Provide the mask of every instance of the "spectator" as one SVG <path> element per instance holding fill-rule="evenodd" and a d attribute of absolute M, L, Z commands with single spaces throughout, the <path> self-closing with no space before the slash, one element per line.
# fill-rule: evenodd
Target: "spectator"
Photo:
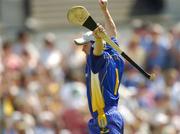
<path fill-rule="evenodd" d="M 12 49 L 12 45 L 11 43 L 7 41 L 8 42 L 4 42 L 2 48 L 2 62 L 4 66 L 4 69 L 9 69 L 11 70 L 16 69 L 20 69 L 22 65 L 22 60 L 17 54 L 13 53 Z"/>
<path fill-rule="evenodd" d="M 139 38 L 139 42 L 141 47 L 147 52 L 148 50 L 148 46 L 149 46 L 151 41 L 150 30 L 150 24 L 146 22 L 145 22 L 142 20 L 138 19 L 134 19 L 132 22 L 133 30 L 133 34 L 137 35 Z"/>
<path fill-rule="evenodd" d="M 162 26 L 158 24 L 154 24 L 152 27 L 151 35 L 152 37 L 152 41 L 149 46 L 147 54 L 146 65 L 147 70 L 152 71 L 155 66 L 156 68 L 156 66 L 161 68 L 164 69 L 166 68 L 167 60 L 166 61 L 167 55 L 167 49 L 165 48 L 160 40 L 162 36 L 163 32 Z"/>
<path fill-rule="evenodd" d="M 145 62 L 146 54 L 145 56 L 145 51 L 140 45 L 140 39 L 137 35 L 133 35 L 131 38 L 127 47 L 127 50 L 126 50 L 129 56 L 136 61 L 139 65 L 143 67 Z"/>
<path fill-rule="evenodd" d="M 169 34 L 170 46 L 168 50 L 168 59 L 169 63 L 168 61 L 169 64 L 166 66 L 169 68 L 176 68 L 180 67 L 180 61 L 178 57 L 180 56 L 180 23 L 178 26 L 178 24 L 176 25 L 170 29 Z"/>
<path fill-rule="evenodd" d="M 50 69 L 58 67 L 60 65 L 62 58 L 61 52 L 57 49 L 55 45 L 56 43 L 56 38 L 54 34 L 52 33 L 47 33 L 44 38 L 44 48 L 42 52 L 41 53 L 41 63 L 48 69 Z"/>
<path fill-rule="evenodd" d="M 47 33 L 44 38 L 44 42 L 43 42 L 44 44 L 43 48 L 41 52 L 40 63 L 47 69 L 48 69 L 55 79 L 57 81 L 60 83 L 63 83 L 64 81 L 64 73 L 62 67 L 62 62 L 63 56 L 59 49 L 57 48 L 56 43 L 56 38 L 55 34 L 51 33 Z"/>
<path fill-rule="evenodd" d="M 29 35 L 26 31 L 22 31 L 18 33 L 17 41 L 14 45 L 13 48 L 13 52 L 19 55 L 20 56 L 25 52 L 27 52 L 30 56 L 30 64 L 33 69 L 37 64 L 39 59 L 39 54 L 37 46 L 34 45 L 31 41 Z"/>

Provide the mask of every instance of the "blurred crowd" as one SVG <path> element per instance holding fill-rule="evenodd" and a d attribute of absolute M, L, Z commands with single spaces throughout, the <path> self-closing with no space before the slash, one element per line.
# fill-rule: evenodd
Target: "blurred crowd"
<path fill-rule="evenodd" d="M 70 44 L 70 49 L 65 52 L 56 46 L 63 44 L 57 44 L 55 34 L 51 33 L 45 34 L 43 39 L 41 45 L 37 45 L 29 35 L 28 31 L 22 31 L 17 34 L 17 41 L 4 40 L 0 41 L 0 103 L 0 133 L 5 134 L 88 134 L 87 122 L 90 118 L 90 114 L 88 110 L 86 95 L 86 91 L 84 75 L 85 57 L 80 47 Z M 121 43 L 121 35 L 124 33 L 120 33 L 118 39 L 120 43 L 120 47 L 133 59 L 148 72 L 156 74 L 156 79 L 153 81 L 148 80 L 133 67 L 125 61 L 126 64 L 121 86 L 119 91 L 120 95 L 119 109 L 125 120 L 125 134 L 180 134 L 180 46 L 180 24 L 177 24 L 168 29 L 158 24 L 152 24 L 143 22 L 139 20 L 135 20 L 128 38 L 125 43 Z"/>

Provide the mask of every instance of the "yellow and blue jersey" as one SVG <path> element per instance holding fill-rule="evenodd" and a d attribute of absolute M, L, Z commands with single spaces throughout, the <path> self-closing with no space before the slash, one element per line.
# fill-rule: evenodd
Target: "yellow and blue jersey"
<path fill-rule="evenodd" d="M 114 109 L 116 112 L 119 98 L 118 90 L 124 69 L 124 62 L 121 58 L 119 53 L 113 49 L 110 45 L 106 44 L 105 46 L 105 50 L 103 52 L 100 56 L 97 56 L 93 55 L 93 46 L 90 53 L 87 57 L 87 61 L 85 73 L 86 73 L 86 79 L 87 93 L 89 109 L 93 118 L 97 120 L 98 114 L 98 109 L 103 109 L 103 111 L 107 116 L 107 111 Z M 117 40 L 116 39 L 112 37 L 111 40 L 117 44 Z M 120 119 L 116 118 L 112 120 L 121 120 L 121 116 Z M 95 87 L 94 87 L 92 83 L 97 83 Z M 107 117 L 107 120 L 110 120 L 111 117 Z M 116 115 L 119 116 L 118 112 Z M 99 86 L 99 88 L 96 87 Z M 92 79 L 95 78 L 97 79 Z M 93 81 L 95 80 L 96 82 Z M 99 90 L 101 91 L 96 91 Z M 108 121 L 107 122 L 108 125 Z"/>

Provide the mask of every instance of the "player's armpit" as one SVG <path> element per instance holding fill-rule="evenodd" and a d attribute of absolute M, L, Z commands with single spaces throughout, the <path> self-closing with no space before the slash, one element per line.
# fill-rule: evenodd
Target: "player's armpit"
<path fill-rule="evenodd" d="M 92 58 L 91 68 L 93 73 L 97 73 L 101 71 L 106 65 L 108 61 L 105 57 L 104 52 L 103 54 L 99 56 L 94 55 L 93 54 L 91 58 Z"/>

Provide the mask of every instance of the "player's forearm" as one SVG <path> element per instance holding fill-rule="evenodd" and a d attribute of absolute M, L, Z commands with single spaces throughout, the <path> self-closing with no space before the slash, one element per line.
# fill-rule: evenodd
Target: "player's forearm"
<path fill-rule="evenodd" d="M 105 28 L 107 33 L 111 38 L 112 36 L 116 37 L 117 33 L 116 26 L 112 18 L 108 9 L 104 10 L 103 12 L 105 19 Z"/>
<path fill-rule="evenodd" d="M 100 56 L 103 52 L 104 47 L 103 40 L 101 38 L 97 38 L 95 41 L 95 43 L 93 53 L 95 56 Z"/>

